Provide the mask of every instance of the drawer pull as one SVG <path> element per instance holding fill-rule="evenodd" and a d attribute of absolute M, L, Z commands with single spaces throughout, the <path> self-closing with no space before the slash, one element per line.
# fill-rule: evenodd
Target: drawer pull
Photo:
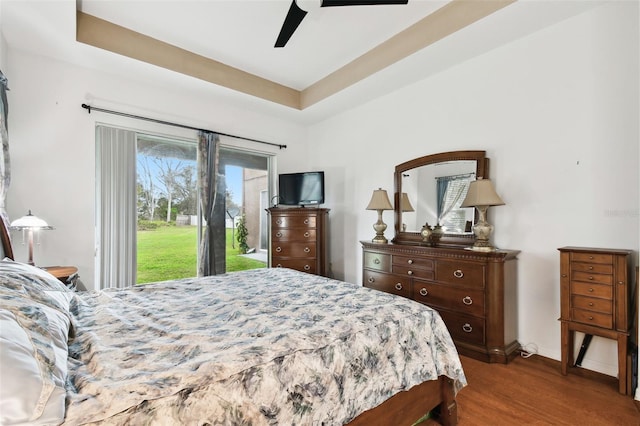
<path fill-rule="evenodd" d="M 381 262 L 379 258 L 375 258 L 373 261 L 373 263 L 377 265 L 381 263 Z"/>
<path fill-rule="evenodd" d="M 592 260 L 595 258 L 593 256 L 589 256 L 589 259 Z"/>
<path fill-rule="evenodd" d="M 618 284 L 620 285 L 624 285 L 624 282 L 623 281 L 619 281 Z"/>
<path fill-rule="evenodd" d="M 566 278 L 567 276 L 567 274 L 562 274 L 561 277 Z"/>
<path fill-rule="evenodd" d="M 303 251 L 306 253 L 309 253 L 311 251 L 310 248 L 306 247 L 305 247 Z"/>
<path fill-rule="evenodd" d="M 593 266 L 590 265 L 588 269 L 591 270 L 593 270 Z"/>
<path fill-rule="evenodd" d="M 467 333 L 469 333 L 473 331 L 473 330 L 472 326 L 468 323 L 466 323 L 462 326 L 462 330 Z"/>
<path fill-rule="evenodd" d="M 311 269 L 309 265 L 305 265 L 303 269 L 306 271 L 310 270 Z"/>
<path fill-rule="evenodd" d="M 408 275 L 413 275 L 413 271 L 410 270 L 408 271 L 407 272 Z"/>
<path fill-rule="evenodd" d="M 276 237 L 280 238 L 282 237 L 282 233 L 281 232 L 277 232 L 276 235 Z"/>
<path fill-rule="evenodd" d="M 591 306 L 593 306 L 593 302 L 589 302 L 589 306 L 593 307 Z"/>
<path fill-rule="evenodd" d="M 593 276 L 589 276 L 589 280 L 593 280 L 594 279 Z"/>
<path fill-rule="evenodd" d="M 309 232 L 306 232 L 303 234 L 305 238 L 309 238 L 310 234 Z"/>
<path fill-rule="evenodd" d="M 305 219 L 303 223 L 305 224 L 309 224 L 309 220 L 307 219 Z"/>
<path fill-rule="evenodd" d="M 275 251 L 279 253 L 280 252 L 282 251 L 282 248 L 278 246 L 279 247 L 276 247 Z"/>
<path fill-rule="evenodd" d="M 374 277 L 369 277 L 368 280 L 369 283 L 374 283 L 375 281 Z"/>
<path fill-rule="evenodd" d="M 592 292 L 595 290 L 593 288 L 588 288 L 590 289 L 587 291 Z"/>
<path fill-rule="evenodd" d="M 401 283 L 396 283 L 395 285 L 395 289 L 399 291 L 402 290 L 403 287 Z"/>
<path fill-rule="evenodd" d="M 424 288 L 421 288 L 419 292 L 421 296 L 426 296 L 428 295 L 428 291 Z"/>
<path fill-rule="evenodd" d="M 589 320 L 593 320 L 593 317 L 591 316 L 589 316 Z"/>
<path fill-rule="evenodd" d="M 276 224 L 281 225 L 282 225 L 283 221 L 281 219 L 277 219 L 275 222 Z"/>
<path fill-rule="evenodd" d="M 464 275 L 464 273 L 459 269 L 453 272 L 454 277 L 458 278 L 462 278 Z"/>
<path fill-rule="evenodd" d="M 281 264 L 277 264 L 276 266 L 277 268 L 281 268 L 283 266 Z"/>
<path fill-rule="evenodd" d="M 469 296 L 465 296 L 462 300 L 462 302 L 466 305 L 472 305 L 473 303 L 473 301 L 471 297 Z"/>
<path fill-rule="evenodd" d="M 411 259 L 410 259 L 406 262 L 409 264 L 413 264 L 413 260 Z"/>

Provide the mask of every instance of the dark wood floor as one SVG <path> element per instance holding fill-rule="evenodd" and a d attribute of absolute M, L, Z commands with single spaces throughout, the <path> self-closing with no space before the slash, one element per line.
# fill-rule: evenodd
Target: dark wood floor
<path fill-rule="evenodd" d="M 632 397 L 619 394 L 617 390 L 617 380 L 612 377 L 597 375 L 600 377 L 582 377 L 576 374 L 562 376 L 560 372 L 560 364 L 548 359 L 535 356 L 527 359 L 519 357 L 507 365 L 497 364 L 488 364 L 465 357 L 461 357 L 463 366 L 469 385 L 457 394 L 459 426 L 502 425 L 619 425 L 640 426 L 640 412 L 637 402 Z"/>

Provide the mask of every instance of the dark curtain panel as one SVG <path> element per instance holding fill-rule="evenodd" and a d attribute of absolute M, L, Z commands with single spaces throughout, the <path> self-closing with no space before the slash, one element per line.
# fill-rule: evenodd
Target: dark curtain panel
<path fill-rule="evenodd" d="M 201 239 L 198 275 L 203 276 L 214 275 L 225 272 L 225 238 L 224 215 L 217 214 L 221 201 L 224 210 L 224 197 L 217 197 L 218 192 L 219 136 L 213 132 L 199 131 L 198 136 L 198 174 L 203 222 L 203 234 Z M 219 223 L 218 216 L 222 218 L 222 227 Z"/>

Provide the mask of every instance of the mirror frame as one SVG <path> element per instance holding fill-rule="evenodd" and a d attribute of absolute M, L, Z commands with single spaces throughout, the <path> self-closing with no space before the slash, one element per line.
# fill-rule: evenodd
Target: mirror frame
<path fill-rule="evenodd" d="M 481 178 L 488 178 L 489 170 L 489 159 L 485 157 L 487 151 L 471 150 L 464 151 L 453 151 L 434 154 L 421 157 L 399 164 L 395 167 L 394 180 L 394 198 L 395 236 L 392 241 L 395 244 L 423 245 L 422 238 L 420 232 L 402 232 L 402 213 L 400 207 L 400 200 L 402 192 L 402 174 L 415 168 L 431 164 L 464 160 L 476 160 L 476 179 Z M 440 240 L 437 246 L 465 246 L 472 245 L 475 240 L 474 233 L 468 234 L 444 234 Z M 475 223 L 478 219 L 478 213 L 476 209 L 475 214 Z"/>

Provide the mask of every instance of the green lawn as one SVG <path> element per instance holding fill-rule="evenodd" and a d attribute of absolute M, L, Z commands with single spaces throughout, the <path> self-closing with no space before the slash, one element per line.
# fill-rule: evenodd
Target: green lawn
<path fill-rule="evenodd" d="M 197 249 L 197 228 L 193 226 L 161 226 L 154 230 L 138 231 L 137 236 L 138 251 L 137 256 L 137 284 L 180 278 L 192 277 L 197 275 L 196 267 L 197 263 L 196 253 Z M 226 251 L 226 268 L 227 272 L 266 267 L 265 263 L 244 257 L 239 255 L 237 240 L 233 249 L 232 245 L 232 231 L 227 228 Z"/>

